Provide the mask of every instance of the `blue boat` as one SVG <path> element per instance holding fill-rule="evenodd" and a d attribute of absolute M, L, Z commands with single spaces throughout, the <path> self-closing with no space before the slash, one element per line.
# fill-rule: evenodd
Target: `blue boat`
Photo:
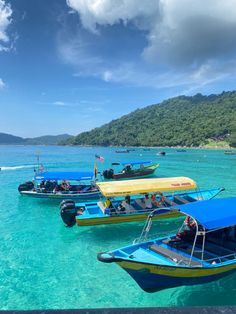
<path fill-rule="evenodd" d="M 62 219 L 66 225 L 71 227 L 76 224 L 79 226 L 88 226 L 104 224 L 111 224 L 142 221 L 145 221 L 153 209 L 158 209 L 158 215 L 155 215 L 154 219 L 160 219 L 175 218 L 181 216 L 181 212 L 167 209 L 173 205 L 178 205 L 209 199 L 214 197 L 224 190 L 223 188 L 218 188 L 206 190 L 198 190 L 196 182 L 190 178 L 184 177 L 174 177 L 170 178 L 161 178 L 143 179 L 120 181 L 98 182 L 97 184 L 104 199 L 97 202 L 88 202 L 84 203 L 74 202 L 70 200 L 61 202 L 60 209 Z"/>
<path fill-rule="evenodd" d="M 75 172 L 45 172 L 37 173 L 32 181 L 28 181 L 24 183 L 19 185 L 18 190 L 21 195 L 27 196 L 35 198 L 60 200 L 67 199 L 85 201 L 99 199 L 100 195 L 100 192 L 97 187 L 94 180 L 94 173 L 91 171 L 77 171 Z"/>
<path fill-rule="evenodd" d="M 138 284 L 145 292 L 155 292 L 163 289 L 186 285 L 192 285 L 201 284 L 213 281 L 230 274 L 236 270 L 236 198 L 222 198 L 186 204 L 176 208 L 187 217 L 176 235 L 148 240 L 148 232 L 152 219 L 157 214 L 156 210 L 150 215 L 145 226 L 141 236 L 136 243 L 110 252 L 98 254 L 98 260 L 107 263 L 115 262 L 127 272 Z"/>

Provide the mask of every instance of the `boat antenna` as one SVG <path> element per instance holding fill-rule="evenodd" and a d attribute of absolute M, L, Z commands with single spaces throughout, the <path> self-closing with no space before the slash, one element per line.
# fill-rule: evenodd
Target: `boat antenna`
<path fill-rule="evenodd" d="M 39 151 L 36 152 L 37 162 L 37 171 L 39 174 L 40 164 L 40 156 L 41 152 Z"/>

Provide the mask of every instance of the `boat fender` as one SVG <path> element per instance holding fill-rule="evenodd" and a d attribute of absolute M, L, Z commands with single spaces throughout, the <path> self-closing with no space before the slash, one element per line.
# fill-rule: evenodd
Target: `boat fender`
<path fill-rule="evenodd" d="M 118 262 L 123 260 L 115 257 L 114 256 L 112 253 L 101 252 L 103 253 L 98 253 L 97 255 L 97 259 L 102 262 L 107 263 Z"/>

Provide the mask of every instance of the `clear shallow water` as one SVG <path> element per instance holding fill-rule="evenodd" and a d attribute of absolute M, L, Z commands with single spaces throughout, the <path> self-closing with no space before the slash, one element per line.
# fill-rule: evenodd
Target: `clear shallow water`
<path fill-rule="evenodd" d="M 0 219 L 1 223 L 0 234 L 0 309 L 11 310 L 84 308 L 115 307 L 176 306 L 203 305 L 236 305 L 236 274 L 224 278 L 215 282 L 203 285 L 170 289 L 152 294 L 145 293 L 137 285 L 123 270 L 114 264 L 105 264 L 97 261 L 96 257 L 97 253 L 129 244 L 139 235 L 144 223 L 123 224 L 111 226 L 102 226 L 79 228 L 65 228 L 60 217 L 58 204 L 47 201 L 30 199 L 19 195 L 17 189 L 19 184 L 33 177 L 33 169 L 36 162 L 36 153 L 40 151 L 40 160 L 48 170 L 76 170 L 93 169 L 94 155 L 98 154 L 105 157 L 105 163 L 97 163 L 101 170 L 110 167 L 110 162 L 141 159 L 160 163 L 160 167 L 155 174 L 163 176 L 188 176 L 196 180 L 201 188 L 225 187 L 226 191 L 222 193 L 221 197 L 236 196 L 236 155 L 224 155 L 223 151 L 190 149 L 185 153 L 179 153 L 174 149 L 165 149 L 167 155 L 162 157 L 155 154 L 161 150 L 155 149 L 144 152 L 141 148 L 127 154 L 115 154 L 115 148 L 44 147 L 0 146 L 0 183 Z M 169 220 L 156 223 L 156 230 L 163 232 L 177 228 L 179 221 Z"/>

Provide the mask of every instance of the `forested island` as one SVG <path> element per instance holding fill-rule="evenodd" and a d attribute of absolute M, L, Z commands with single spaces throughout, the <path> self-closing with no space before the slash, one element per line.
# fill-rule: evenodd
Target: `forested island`
<path fill-rule="evenodd" d="M 24 138 L 5 133 L 0 133 L 0 145 L 48 145 L 56 145 L 60 144 L 60 142 L 68 140 L 71 136 L 72 135 L 64 134 L 54 136 L 52 135 L 48 135 L 32 138 Z"/>
<path fill-rule="evenodd" d="M 179 146 L 196 147 L 217 144 L 223 147 L 231 146 L 236 148 L 236 91 L 231 92 L 224 92 L 219 95 L 214 95 L 204 96 L 200 94 L 191 97 L 187 96 L 181 96 L 169 99 L 161 103 L 148 106 L 142 109 L 138 109 L 111 122 L 88 132 L 84 132 L 63 142 L 65 144 L 75 145 L 128 146 Z"/>

